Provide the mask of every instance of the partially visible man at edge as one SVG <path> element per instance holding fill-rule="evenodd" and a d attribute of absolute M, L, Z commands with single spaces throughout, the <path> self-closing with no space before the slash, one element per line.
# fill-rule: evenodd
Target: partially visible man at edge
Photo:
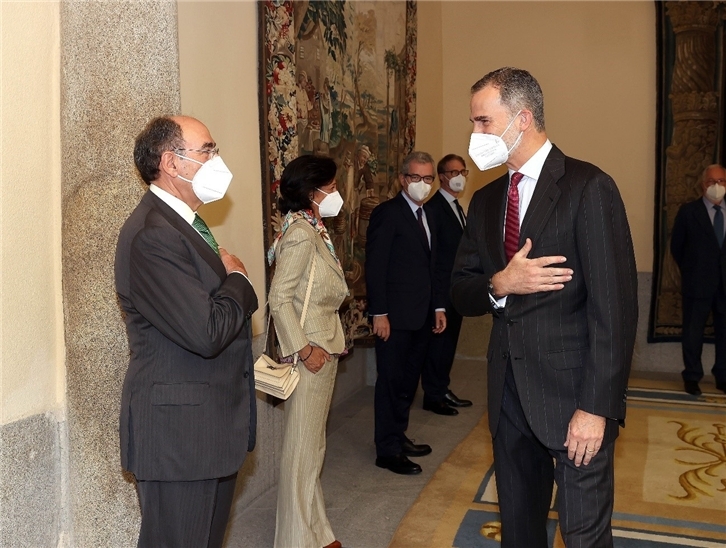
<path fill-rule="evenodd" d="M 120 423 L 121 464 L 136 477 L 142 517 L 139 548 L 222 547 L 238 470 L 255 444 L 256 410 L 252 362 L 250 317 L 259 304 L 242 262 L 218 246 L 205 222 L 195 212 L 200 205 L 222 198 L 232 178 L 206 126 L 194 118 L 180 116 L 154 118 L 137 137 L 134 152 L 135 165 L 149 189 L 120 231 L 115 264 L 116 291 L 125 316 L 131 357 L 123 386 Z"/>
<path fill-rule="evenodd" d="M 613 180 L 594 165 L 567 157 L 549 141 L 545 132 L 543 97 L 539 84 L 526 70 L 503 68 L 487 74 L 473 86 L 470 105 L 473 130 L 469 153 L 481 171 L 506 163 L 509 172 L 475 194 L 470 205 L 467 226 L 458 252 L 452 279 L 452 302 L 465 317 L 492 313 L 494 318 L 488 354 L 488 406 L 502 525 L 503 548 L 547 548 L 546 526 L 553 486 L 557 482 L 560 529 L 567 547 L 612 548 L 613 475 L 614 443 L 625 417 L 627 381 L 631 364 L 637 321 L 637 276 L 631 236 L 623 203 Z"/>
<path fill-rule="evenodd" d="M 718 389 L 726 393 L 726 248 L 723 244 L 726 228 L 726 205 L 723 198 L 726 193 L 726 170 L 718 164 L 707 166 L 700 179 L 702 197 L 681 206 L 676 216 L 671 239 L 671 252 L 681 273 L 682 313 L 682 352 L 684 367 L 682 374 L 685 392 L 694 395 L 701 395 L 699 383 L 704 374 L 702 355 L 705 327 L 710 312 L 713 317 L 715 348 L 715 362 L 711 370 Z"/>

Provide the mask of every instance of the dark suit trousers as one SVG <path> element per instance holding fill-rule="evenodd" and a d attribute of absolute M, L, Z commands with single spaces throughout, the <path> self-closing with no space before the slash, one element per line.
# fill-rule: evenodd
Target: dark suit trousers
<path fill-rule="evenodd" d="M 682 346 L 684 369 L 682 376 L 685 381 L 700 381 L 704 374 L 703 365 L 701 361 L 704 337 L 704 329 L 710 312 L 713 312 L 715 345 L 715 363 L 711 371 L 718 382 L 726 382 L 726 299 L 718 293 L 711 299 L 695 299 L 683 296 L 683 323 Z"/>
<path fill-rule="evenodd" d="M 381 457 L 398 455 L 402 450 L 401 443 L 408 426 L 410 409 L 418 384 L 431 334 L 432 324 L 428 319 L 418 331 L 392 329 L 387 342 L 377 337 L 375 343 L 377 371 L 374 402 L 375 424 L 375 441 L 377 456 Z"/>
<path fill-rule="evenodd" d="M 508 364 L 501 413 L 497 433 L 493 441 L 496 481 L 501 515 L 503 548 L 548 548 L 546 525 L 555 480 L 558 486 L 557 503 L 561 532 L 567 548 L 613 548 L 611 525 L 614 492 L 613 479 L 614 442 L 603 447 L 587 466 L 576 467 L 568 458 L 566 450 L 550 450 L 539 441 L 529 427 L 519 399 L 510 365 Z"/>
<path fill-rule="evenodd" d="M 435 402 L 442 401 L 449 390 L 450 374 L 454 359 L 463 317 L 456 313 L 451 307 L 446 311 L 447 321 L 447 326 L 443 333 L 437 334 L 432 334 L 422 372 L 421 382 L 424 393 L 424 400 L 428 402 Z"/>
<path fill-rule="evenodd" d="M 208 480 L 182 482 L 138 481 L 137 486 L 141 509 L 142 519 L 138 548 L 221 548 L 223 541 L 234 493 L 237 474 L 228 477 Z"/>

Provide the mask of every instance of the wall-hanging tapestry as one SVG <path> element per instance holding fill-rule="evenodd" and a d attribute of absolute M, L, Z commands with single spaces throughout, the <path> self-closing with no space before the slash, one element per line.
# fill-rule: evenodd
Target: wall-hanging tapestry
<path fill-rule="evenodd" d="M 648 335 L 649 342 L 680 341 L 682 329 L 682 318 L 679 270 L 669 250 L 671 232 L 679 206 L 702 195 L 699 183 L 701 172 L 710 164 L 723 162 L 726 157 L 726 144 L 724 138 L 726 111 L 726 36 L 725 32 L 726 2 L 656 2 L 658 33 L 658 110 L 654 255 L 652 296 Z M 706 329 L 707 337 L 714 334 L 710 323 Z"/>
<path fill-rule="evenodd" d="M 365 313 L 365 283 L 364 270 L 366 231 L 371 211 L 381 202 L 398 193 L 397 173 L 403 157 L 413 149 L 415 134 L 416 20 L 416 1 L 285 1 L 267 0 L 259 3 L 260 47 L 261 156 L 266 247 L 270 245 L 282 221 L 277 206 L 280 177 L 285 166 L 300 154 L 321 154 L 331 156 L 338 164 L 337 183 L 345 204 L 337 217 L 325 220 L 344 270 L 351 296 L 340 310 L 349 345 L 353 339 L 371 342 L 370 329 Z M 267 278 L 268 289 L 271 273 L 268 269 Z"/>

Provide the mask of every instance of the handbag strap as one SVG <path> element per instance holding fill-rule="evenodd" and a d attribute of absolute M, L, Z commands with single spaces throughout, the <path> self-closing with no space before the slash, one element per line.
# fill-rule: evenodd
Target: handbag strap
<path fill-rule="evenodd" d="M 316 267 L 315 254 L 313 256 L 309 279 L 306 290 L 306 293 L 301 316 L 300 323 L 301 327 L 304 327 L 304 323 L 306 318 L 312 287 Z M 271 313 L 269 309 L 269 299 L 265 305 L 268 309 L 267 314 L 266 341 L 266 351 L 269 341 L 269 330 L 271 317 Z M 294 355 L 294 365 L 296 365 L 298 360 L 298 355 L 297 351 Z"/>

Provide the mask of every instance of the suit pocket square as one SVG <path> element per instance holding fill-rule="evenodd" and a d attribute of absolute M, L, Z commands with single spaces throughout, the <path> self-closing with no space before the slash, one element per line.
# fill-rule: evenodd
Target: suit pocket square
<path fill-rule="evenodd" d="M 196 406 L 201 405 L 206 402 L 209 390 L 209 384 L 201 382 L 188 382 L 186 383 L 154 383 L 152 390 L 152 405 L 189 405 Z"/>

